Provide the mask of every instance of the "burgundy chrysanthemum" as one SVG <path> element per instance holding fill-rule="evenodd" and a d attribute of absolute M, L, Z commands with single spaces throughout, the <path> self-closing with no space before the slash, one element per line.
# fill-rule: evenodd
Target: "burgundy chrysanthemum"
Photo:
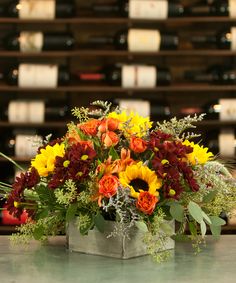
<path fill-rule="evenodd" d="M 89 173 L 90 167 L 92 161 L 96 155 L 95 151 L 88 143 L 82 142 L 84 143 L 79 143 L 73 144 L 68 149 L 63 157 L 57 157 L 56 159 L 54 172 L 49 183 L 49 188 L 54 189 L 62 184 L 67 180 L 70 179 L 74 181 L 80 181 L 87 177 Z"/>
<path fill-rule="evenodd" d="M 152 132 L 150 136 L 149 147 L 154 153 L 154 157 L 152 161 L 152 165 L 156 172 L 159 177 L 164 180 L 163 193 L 166 198 L 172 198 L 179 199 L 180 195 L 184 189 L 184 187 L 181 181 L 183 179 L 189 186 L 193 191 L 198 191 L 199 187 L 195 179 L 194 178 L 192 169 L 184 160 L 187 154 L 191 153 L 193 151 L 192 147 L 183 145 L 182 143 L 172 139 L 172 136 L 161 132 L 162 131 L 156 131 Z M 169 192 L 170 190 L 174 191 L 174 194 Z"/>

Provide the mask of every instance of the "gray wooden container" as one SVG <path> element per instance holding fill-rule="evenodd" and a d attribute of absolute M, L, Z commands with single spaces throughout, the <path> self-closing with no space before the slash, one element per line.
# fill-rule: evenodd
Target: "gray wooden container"
<path fill-rule="evenodd" d="M 74 222 L 69 223 L 67 232 L 68 250 L 73 251 L 95 255 L 99 255 L 116 258 L 125 259 L 146 255 L 147 255 L 146 246 L 142 240 L 144 232 L 135 227 L 132 228 L 129 235 L 129 238 L 122 236 L 111 237 L 107 238 L 114 229 L 114 222 L 110 221 L 106 221 L 106 224 L 104 233 L 99 232 L 96 228 L 88 232 L 88 235 L 81 235 Z M 168 239 L 164 249 L 173 249 L 175 244 L 172 239 Z M 172 222 L 173 229 L 174 231 L 174 225 Z"/>

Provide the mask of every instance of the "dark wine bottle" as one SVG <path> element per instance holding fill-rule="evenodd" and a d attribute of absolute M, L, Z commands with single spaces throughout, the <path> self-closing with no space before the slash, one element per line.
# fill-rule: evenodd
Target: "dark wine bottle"
<path fill-rule="evenodd" d="M 44 19 L 65 18 L 69 18 L 75 16 L 76 6 L 74 1 L 66 0 L 68 1 L 58 0 L 21 0 L 15 0 L 5 5 L 5 15 L 9 17 L 19 18 L 24 19 Z"/>
<path fill-rule="evenodd" d="M 208 2 L 209 4 L 208 5 L 199 3 L 186 7 L 186 15 L 191 16 L 228 16 L 234 18 L 236 15 L 236 5 L 234 0 L 229 0 L 227 1 L 221 0 L 218 1 Z"/>
<path fill-rule="evenodd" d="M 99 72 L 91 73 L 93 72 L 79 72 L 78 76 L 81 82 L 92 82 L 101 81 L 106 83 L 110 85 L 114 85 L 123 87 L 128 88 L 152 88 L 158 85 L 166 85 L 170 84 L 171 80 L 171 75 L 170 71 L 166 68 L 159 68 L 155 66 L 137 65 L 107 65 Z"/>
<path fill-rule="evenodd" d="M 146 117 L 150 117 L 152 121 L 158 121 L 162 120 L 167 119 L 169 118 L 171 113 L 169 104 L 164 99 L 160 99 L 153 101 L 144 100 L 138 99 L 120 99 L 118 98 L 113 101 L 113 105 L 117 105 L 122 109 L 124 109 L 129 112 L 131 111 L 139 113 L 141 116 Z"/>
<path fill-rule="evenodd" d="M 121 30 L 117 32 L 114 36 L 108 36 L 104 35 L 104 36 L 95 35 L 88 38 L 88 44 L 93 47 L 100 47 L 105 45 L 112 46 L 117 49 L 122 50 L 128 50 L 132 52 L 143 52 L 141 51 L 149 52 L 153 52 L 161 50 L 177 49 L 179 42 L 178 36 L 174 33 L 162 33 L 158 30 L 142 29 L 131 29 L 127 30 Z"/>
<path fill-rule="evenodd" d="M 6 136 L 3 149 L 4 154 L 8 155 L 9 156 L 13 156 L 21 158 L 30 158 L 34 157 L 37 153 L 38 148 L 42 143 L 43 139 L 42 136 L 36 135 L 36 131 L 29 131 L 17 130 L 10 135 Z"/>
<path fill-rule="evenodd" d="M 208 119 L 218 119 L 222 121 L 236 121 L 236 99 L 232 98 L 222 98 L 218 100 L 214 100 L 207 103 L 203 106 L 204 112 L 208 115 L 206 115 Z"/>
<path fill-rule="evenodd" d="M 218 132 L 214 131 L 207 134 L 207 137 L 205 143 L 204 143 L 209 149 L 211 151 L 215 154 L 220 154 L 221 157 L 234 158 L 235 158 L 236 154 L 236 141 L 235 132 L 233 128 L 224 128 Z"/>
<path fill-rule="evenodd" d="M 201 82 L 215 84 L 221 84 L 225 85 L 230 84 L 235 84 L 236 82 L 236 71 L 235 69 L 230 67 L 217 66 L 213 66 L 205 70 L 200 71 L 192 70 L 185 71 L 184 76 L 186 80 L 197 83 Z"/>
<path fill-rule="evenodd" d="M 70 74 L 66 67 L 62 66 L 45 64 L 19 64 L 19 66 L 13 68 L 6 72 L 3 79 L 5 79 L 8 84 L 13 85 L 18 85 L 19 87 L 42 88 L 55 88 L 59 85 L 65 85 L 69 83 L 70 79 Z"/>
<path fill-rule="evenodd" d="M 169 17 L 178 17 L 183 16 L 184 12 L 184 6 L 176 1 L 176 3 L 165 0 L 119 0 L 114 3 L 110 4 L 93 3 L 92 8 L 93 11 L 96 16 L 106 16 L 114 15 L 136 19 L 165 19 Z"/>
<path fill-rule="evenodd" d="M 227 49 L 236 50 L 236 27 L 231 27 L 230 30 L 225 31 L 218 33 L 214 35 L 199 35 L 191 37 L 191 41 L 195 48 L 196 47 L 204 48 L 207 47 L 212 47 L 222 49 Z"/>
<path fill-rule="evenodd" d="M 27 52 L 38 52 L 46 50 L 71 50 L 75 45 L 75 40 L 72 34 L 68 33 L 45 33 L 38 31 L 21 31 L 20 33 L 16 33 L 8 35 L 2 40 L 4 48 L 8 50 Z"/>
<path fill-rule="evenodd" d="M 64 120 L 68 117 L 69 109 L 68 105 L 63 102 L 56 101 L 52 101 L 48 102 L 43 100 L 12 100 L 6 105 L 0 106 L 1 112 L 1 119 L 6 120 L 12 123 L 42 123 L 46 121 L 51 121 Z"/>

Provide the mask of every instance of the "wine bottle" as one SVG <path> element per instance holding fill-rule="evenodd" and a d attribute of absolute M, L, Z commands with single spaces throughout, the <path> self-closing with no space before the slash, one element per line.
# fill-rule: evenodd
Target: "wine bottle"
<path fill-rule="evenodd" d="M 208 133 L 207 139 L 205 143 L 205 144 L 209 149 L 211 151 L 215 154 L 220 154 L 220 156 L 230 158 L 235 158 L 236 154 L 236 143 L 235 132 L 233 128 L 225 128 L 217 132 L 212 132 Z"/>
<path fill-rule="evenodd" d="M 40 19 L 47 20 L 45 19 L 64 18 L 69 18 L 75 16 L 76 7 L 74 1 L 66 0 L 68 1 L 58 0 L 13 0 L 5 6 L 5 14 L 9 17 L 24 19 Z"/>
<path fill-rule="evenodd" d="M 46 50 L 71 50 L 75 44 L 75 40 L 72 34 L 68 33 L 45 33 L 38 31 L 21 31 L 21 32 L 8 35 L 2 40 L 4 48 L 8 50 L 18 51 L 25 52 L 38 52 Z"/>
<path fill-rule="evenodd" d="M 114 85 L 119 86 L 126 88 L 153 88 L 157 85 L 166 85 L 170 84 L 171 80 L 171 75 L 170 71 L 166 68 L 159 68 L 155 66 L 135 65 L 106 65 L 100 72 L 92 73 L 93 72 L 88 73 L 82 72 L 78 73 L 78 76 L 81 82 L 90 81 L 88 82 L 97 81 L 102 81 L 110 85 Z"/>
<path fill-rule="evenodd" d="M 9 156 L 13 156 L 23 158 L 30 158 L 34 157 L 37 153 L 38 148 L 42 143 L 43 139 L 42 136 L 38 136 L 35 131 L 22 131 L 7 137 L 6 138 L 4 146 L 4 154 L 8 155 Z"/>
<path fill-rule="evenodd" d="M 6 72 L 3 78 L 11 85 L 18 85 L 19 87 L 32 88 L 55 88 L 59 85 L 65 85 L 69 83 L 70 79 L 70 74 L 66 67 L 60 66 L 53 64 L 52 65 L 46 64 L 28 64 L 22 63 Z"/>
<path fill-rule="evenodd" d="M 217 66 L 213 66 L 205 70 L 200 71 L 192 70 L 188 70 L 184 72 L 184 76 L 186 80 L 197 83 L 202 82 L 206 83 L 219 84 L 225 84 L 223 85 L 231 84 L 235 84 L 236 82 L 236 71 L 235 69 L 231 67 Z"/>
<path fill-rule="evenodd" d="M 178 17 L 183 16 L 184 12 L 184 6 L 178 2 L 176 3 L 170 2 L 166 0 L 119 0 L 114 3 L 110 4 L 105 4 L 93 3 L 92 8 L 95 15 L 101 16 L 113 14 L 119 16 L 128 17 L 132 19 L 165 19 L 169 17 Z"/>
<path fill-rule="evenodd" d="M 166 119 L 170 117 L 170 107 L 166 101 L 161 99 L 153 101 L 137 99 L 120 99 L 118 98 L 114 100 L 114 104 L 119 106 L 121 110 L 122 109 L 126 110 L 127 113 L 132 112 L 136 113 L 136 112 L 140 115 L 144 117 L 150 117 L 152 121 L 157 120 L 162 120 Z"/>
<path fill-rule="evenodd" d="M 64 120 L 68 117 L 69 111 L 69 107 L 64 102 L 54 101 L 35 100 L 12 100 L 6 106 L 4 105 L 1 110 L 1 120 L 7 120 L 12 123 L 42 123 L 46 121 L 51 121 Z"/>
<path fill-rule="evenodd" d="M 138 52 L 142 51 L 149 52 L 153 52 L 158 51 L 164 49 L 164 50 L 173 49 L 177 49 L 179 41 L 178 36 L 174 33 L 162 33 L 158 30 L 142 29 L 130 29 L 128 30 L 121 30 L 117 32 L 114 36 L 101 36 L 95 35 L 88 38 L 88 44 L 93 47 L 99 47 L 108 45 L 113 46 L 117 49 L 122 50 L 128 50 L 132 52 Z"/>
<path fill-rule="evenodd" d="M 193 36 L 191 39 L 191 41 L 195 48 L 196 47 L 212 47 L 221 49 L 225 49 L 236 50 L 236 27 L 231 27 L 229 30 L 218 33 L 214 35 L 201 35 Z"/>
<path fill-rule="evenodd" d="M 207 119 L 218 119 L 222 121 L 236 121 L 236 99 L 232 98 L 221 98 L 223 99 L 215 100 L 211 101 L 203 106 L 203 113 L 204 111 L 207 115 L 206 116 Z"/>
<path fill-rule="evenodd" d="M 230 0 L 226 1 L 221 0 L 217 1 L 209 2 L 209 5 L 199 3 L 186 7 L 186 14 L 190 16 L 228 16 L 232 18 L 236 18 L 236 4 L 235 0 Z"/>

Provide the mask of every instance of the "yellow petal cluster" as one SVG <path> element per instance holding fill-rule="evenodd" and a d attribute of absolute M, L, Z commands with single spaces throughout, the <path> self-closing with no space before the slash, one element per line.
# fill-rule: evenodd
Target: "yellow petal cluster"
<path fill-rule="evenodd" d="M 117 119 L 121 122 L 119 125 L 119 129 L 123 131 L 125 136 L 128 137 L 134 135 L 138 136 L 136 137 L 141 137 L 145 135 L 148 130 L 152 127 L 152 121 L 151 123 L 149 117 L 143 117 L 138 114 L 139 113 L 130 112 L 128 115 L 126 111 L 122 111 L 121 113 L 111 112 L 108 116 L 108 117 Z"/>
<path fill-rule="evenodd" d="M 206 147 L 201 146 L 198 144 L 193 143 L 195 142 L 191 142 L 187 140 L 186 140 L 182 143 L 187 146 L 191 146 L 193 148 L 193 152 L 189 154 L 187 154 L 187 158 L 189 162 L 193 165 L 200 164 L 204 164 L 214 156 L 212 152 L 208 152 L 208 148 Z"/>
<path fill-rule="evenodd" d="M 119 180 L 122 186 L 126 188 L 130 188 L 131 196 L 135 198 L 138 198 L 139 194 L 143 190 L 136 188 L 135 188 L 131 185 L 130 184 L 133 180 L 138 179 L 142 180 L 146 182 L 148 186 L 147 191 L 151 194 L 157 196 L 160 194 L 156 191 L 162 186 L 162 181 L 158 178 L 154 171 L 153 171 L 146 166 L 141 162 L 138 162 L 140 163 L 129 165 L 131 166 L 127 166 L 125 171 L 119 173 Z"/>
<path fill-rule="evenodd" d="M 54 169 L 56 156 L 63 157 L 65 153 L 65 148 L 64 144 L 58 144 L 58 143 L 52 146 L 51 145 L 47 145 L 46 148 L 42 148 L 40 151 L 40 153 L 36 155 L 34 159 L 32 159 L 31 164 L 32 167 L 35 167 L 41 177 L 47 177 L 49 173 L 53 172 Z"/>

